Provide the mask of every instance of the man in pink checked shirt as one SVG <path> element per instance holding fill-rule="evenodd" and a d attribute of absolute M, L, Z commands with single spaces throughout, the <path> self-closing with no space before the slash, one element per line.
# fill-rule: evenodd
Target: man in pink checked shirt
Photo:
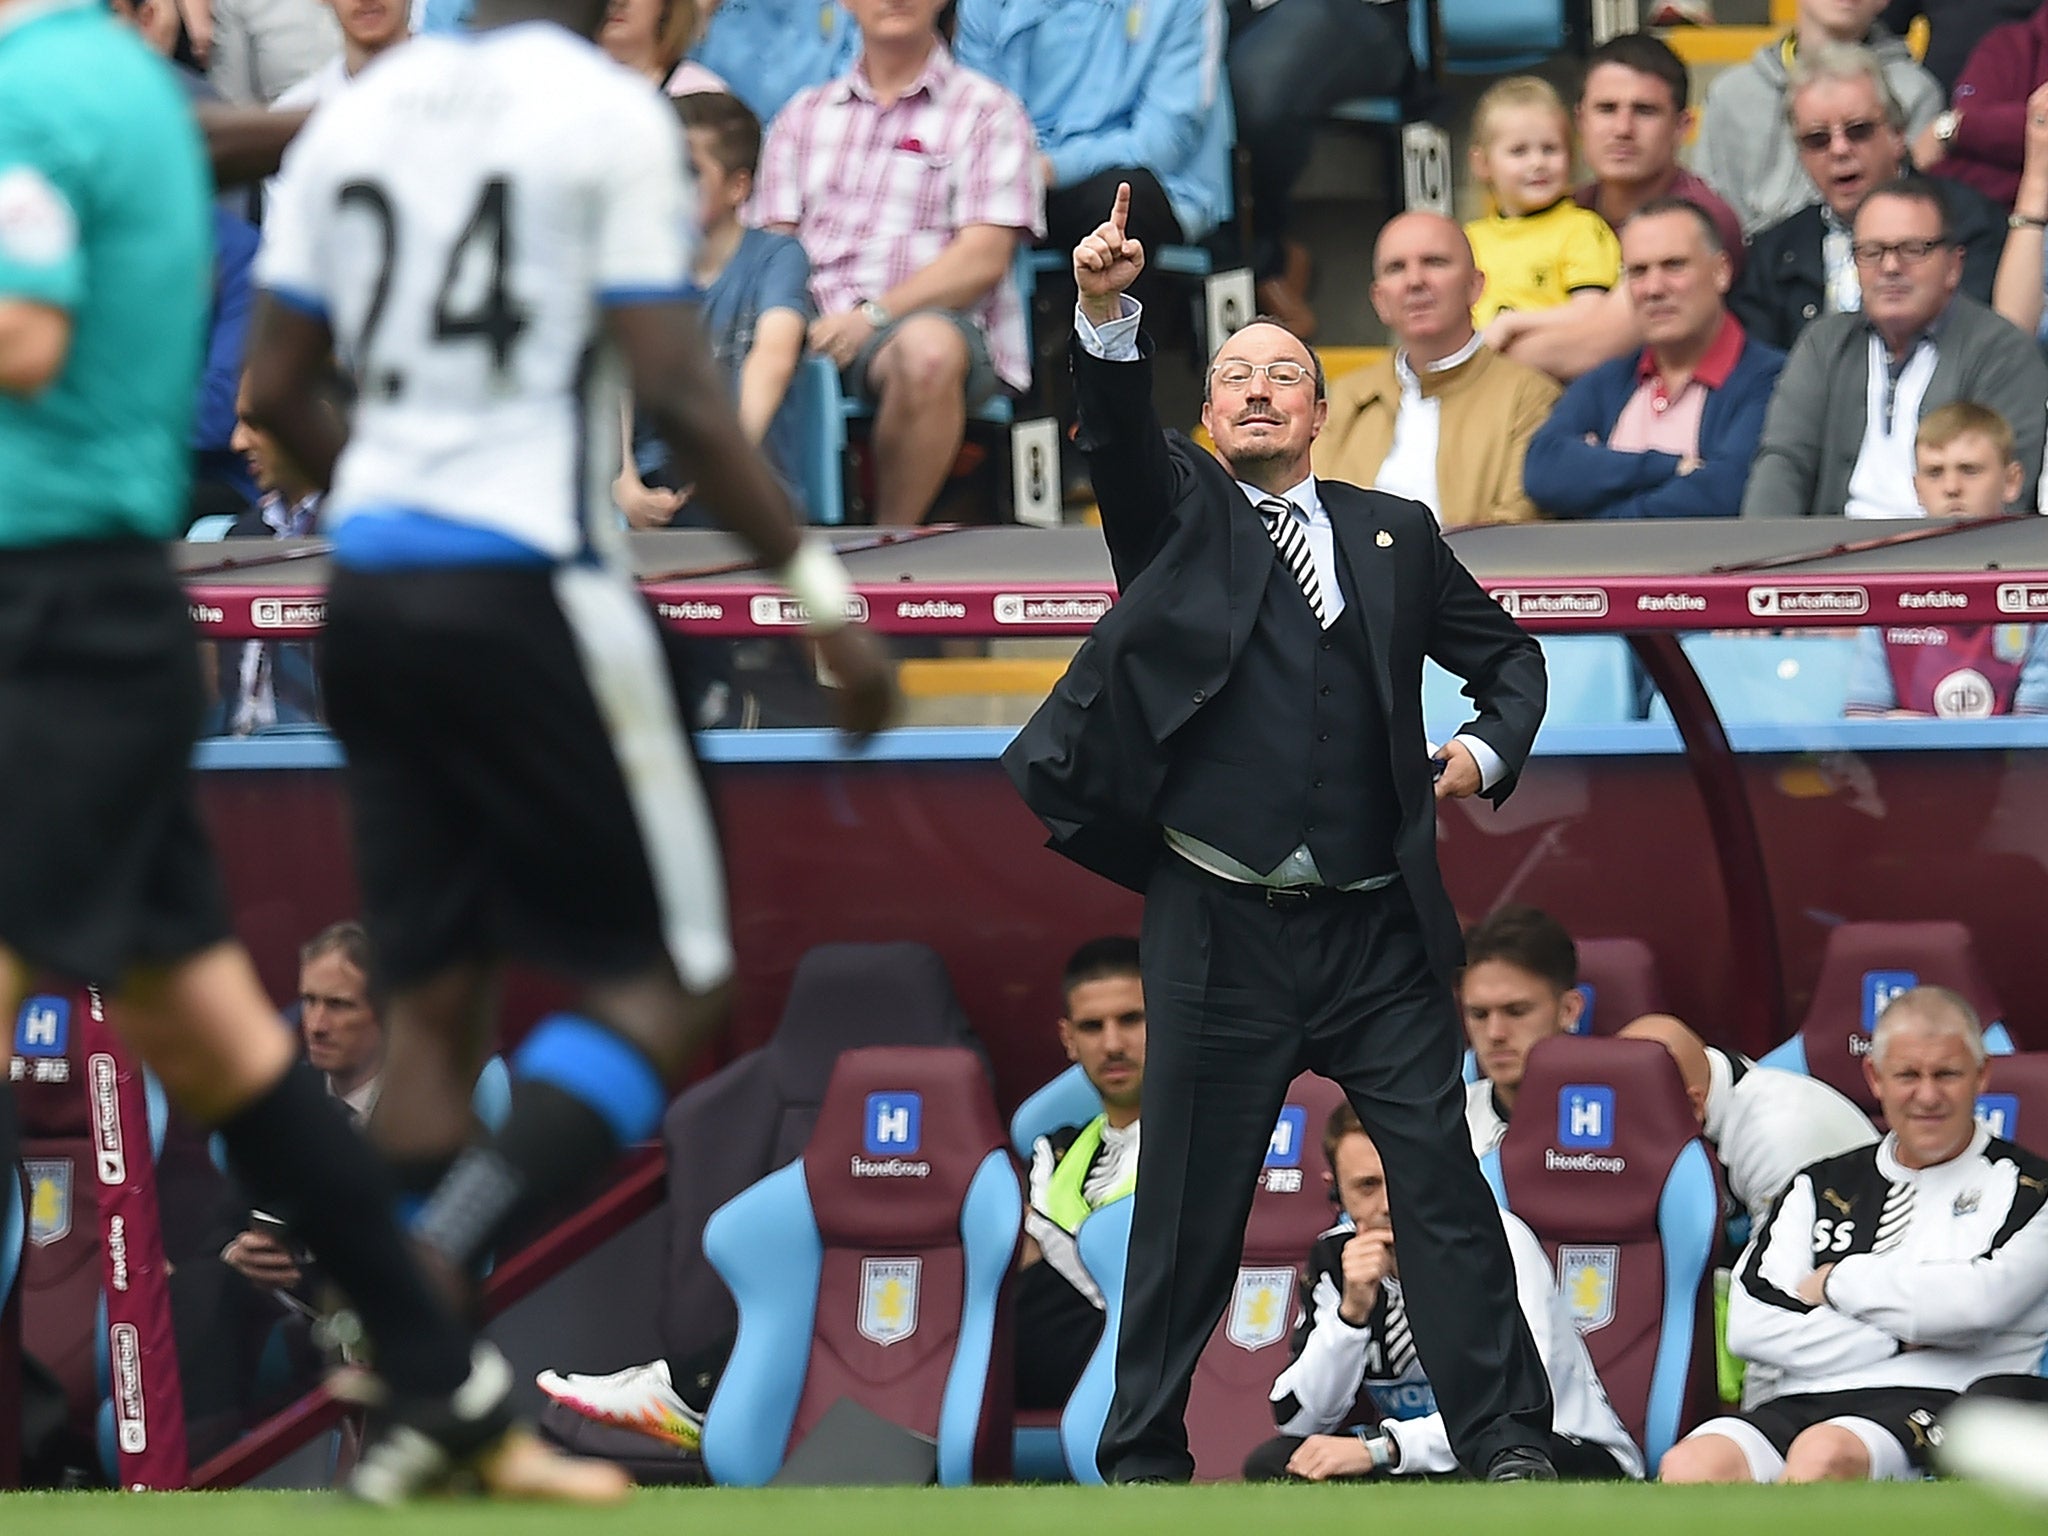
<path fill-rule="evenodd" d="M 1023 307 L 1010 273 L 1017 241 L 1044 233 L 1043 195 L 1031 122 L 1014 95 L 954 61 L 935 28 L 944 0 L 844 0 L 863 32 L 863 50 L 849 74 L 799 94 L 775 117 L 764 149 L 754 212 L 758 223 L 797 236 L 809 256 L 818 318 L 809 329 L 810 346 L 840 365 L 848 392 L 875 405 L 876 523 L 912 526 L 926 517 L 963 441 L 967 411 L 1003 388 L 1022 390 L 1030 380 Z"/>

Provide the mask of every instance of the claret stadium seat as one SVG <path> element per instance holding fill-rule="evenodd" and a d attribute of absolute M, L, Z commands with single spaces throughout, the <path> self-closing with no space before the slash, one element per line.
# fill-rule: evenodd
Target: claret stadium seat
<path fill-rule="evenodd" d="M 842 1050 L 878 1045 L 977 1046 L 941 956 L 924 944 L 843 944 L 818 945 L 798 960 L 777 1030 L 765 1045 L 740 1057 L 679 1095 L 664 1117 L 663 1134 L 668 1167 L 688 1174 L 671 1178 L 667 1210 L 668 1242 L 659 1319 L 663 1351 L 672 1360 L 694 1360 L 717 1348 L 733 1333 L 735 1313 L 729 1292 L 704 1259 L 701 1234 L 710 1214 L 749 1186 L 798 1157 L 811 1135 L 834 1064 Z"/>
<path fill-rule="evenodd" d="M 1986 1091 L 1978 1097 L 1976 1114 L 1994 1134 L 2041 1156 L 2048 1156 L 2048 1053 L 2030 1052 L 1995 1057 L 1990 1063 L 1990 1073 Z"/>
<path fill-rule="evenodd" d="M 1810 1007 L 1797 1033 L 1764 1056 L 1759 1064 L 1814 1076 L 1838 1089 L 1876 1120 L 1879 1112 L 1861 1067 L 1878 1017 L 1896 994 L 1922 984 L 1945 986 L 1964 996 L 1985 1023 L 1985 1046 L 1994 1055 L 2009 1055 L 2014 1047 L 2002 1021 L 2003 1008 L 1977 959 L 1969 932 L 1959 921 L 1845 922 L 1829 933 Z"/>
<path fill-rule="evenodd" d="M 1582 939 L 1577 942 L 1579 989 L 1585 1000 L 1575 1034 L 1612 1035 L 1642 1015 L 1668 1011 L 1654 953 L 1643 940 L 1626 937 Z"/>
<path fill-rule="evenodd" d="M 1541 1239 L 1613 1406 L 1652 1469 L 1690 1421 L 1688 1408 L 1705 1405 L 1712 1389 L 1710 1263 L 1720 1216 L 1719 1179 L 1669 1052 L 1652 1041 L 1592 1038 L 1539 1043 L 1530 1053 L 1515 1116 L 1500 1148 L 1485 1161 L 1504 1201 Z"/>
<path fill-rule="evenodd" d="M 1011 1468 L 1010 1343 L 1002 1297 L 1021 1231 L 1023 1193 L 980 1056 L 966 1049 L 881 1047 L 847 1051 L 837 1062 L 804 1155 L 719 1208 L 704 1228 L 704 1253 L 732 1291 L 739 1312 L 739 1334 L 702 1428 L 703 1459 L 714 1482 L 754 1487 L 771 1481 L 846 1483 L 932 1480 L 950 1486 L 1005 1477 Z"/>
<path fill-rule="evenodd" d="M 1253 1199 L 1240 1266 L 1226 1309 L 1196 1366 L 1187 1409 L 1189 1441 L 1198 1482 L 1239 1478 L 1247 1454 L 1272 1434 L 1268 1394 L 1273 1381 L 1289 1361 L 1288 1342 L 1299 1309 L 1298 1280 L 1306 1268 L 1315 1238 L 1336 1220 L 1324 1183 L 1321 1144 L 1326 1121 L 1344 1095 L 1333 1082 L 1305 1072 L 1291 1084 L 1275 1127 Z"/>

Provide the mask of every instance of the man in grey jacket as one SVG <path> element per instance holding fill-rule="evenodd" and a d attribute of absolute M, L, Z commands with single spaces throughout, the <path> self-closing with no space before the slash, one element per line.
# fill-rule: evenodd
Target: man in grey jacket
<path fill-rule="evenodd" d="M 1723 72 L 1711 85 L 1693 157 L 1694 167 L 1736 212 L 1746 238 L 1819 200 L 1819 191 L 1799 159 L 1787 116 L 1790 65 L 1802 51 L 1813 52 L 1829 43 L 1860 43 L 1878 56 L 1892 95 L 1905 112 L 1909 141 L 1935 122 L 1946 102 L 1939 83 L 1913 60 L 1904 43 L 1874 22 L 1884 0 L 1799 0 L 1793 31 L 1760 47 L 1747 64 Z"/>
<path fill-rule="evenodd" d="M 1851 251 L 1864 292 L 1862 312 L 1826 315 L 1807 326 L 1786 362 L 1765 420 L 1762 440 L 1742 505 L 1743 516 L 1913 517 L 1922 515 L 1912 486 L 1914 441 L 1919 421 L 1929 410 L 1956 400 L 1971 400 L 1994 409 L 2011 422 L 2025 482 L 2021 506 L 2031 510 L 2042 462 L 2048 365 L 2030 338 L 1975 300 L 1957 293 L 1964 257 L 1953 241 L 1941 190 L 1925 178 L 1906 177 L 1870 192 L 1856 214 Z"/>

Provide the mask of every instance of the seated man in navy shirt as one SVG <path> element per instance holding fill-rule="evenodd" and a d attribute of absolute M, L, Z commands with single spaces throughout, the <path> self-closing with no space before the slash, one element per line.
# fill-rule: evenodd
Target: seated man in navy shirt
<path fill-rule="evenodd" d="M 1732 277 L 1729 256 L 1711 219 L 1688 201 L 1661 198 L 1629 218 L 1621 233 L 1624 278 L 1647 345 L 1640 354 L 1607 362 L 1572 384 L 1530 444 L 1524 468 L 1525 490 L 1544 513 L 1556 519 L 1737 516 L 1783 355 L 1748 337 L 1723 304 Z"/>

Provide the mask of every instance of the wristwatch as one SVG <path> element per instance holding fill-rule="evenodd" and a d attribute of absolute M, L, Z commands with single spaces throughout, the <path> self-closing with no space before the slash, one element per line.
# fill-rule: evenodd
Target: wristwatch
<path fill-rule="evenodd" d="M 877 301 L 872 299 L 864 299 L 856 306 L 859 314 L 870 326 L 879 331 L 887 327 L 891 322 L 892 317 L 887 309 Z"/>
<path fill-rule="evenodd" d="M 1933 134 L 1937 141 L 1946 144 L 1952 141 L 1960 123 L 1961 114 L 1953 109 L 1945 109 L 1935 117 L 1931 125 Z"/>

